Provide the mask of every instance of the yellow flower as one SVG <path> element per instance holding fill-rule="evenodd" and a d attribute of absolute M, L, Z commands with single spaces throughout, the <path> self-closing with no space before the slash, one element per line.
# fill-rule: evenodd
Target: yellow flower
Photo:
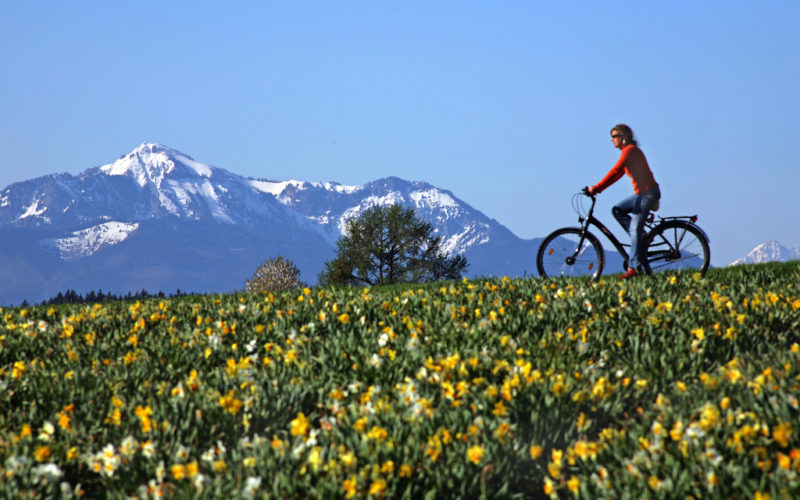
<path fill-rule="evenodd" d="M 14 363 L 12 369 L 12 378 L 16 379 L 21 378 L 24 374 L 26 370 L 26 366 L 24 361 L 18 361 Z"/>
<path fill-rule="evenodd" d="M 500 442 L 500 443 L 504 443 L 506 438 L 511 432 L 511 425 L 506 421 L 502 421 L 498 427 L 495 432 L 495 434 Z"/>
<path fill-rule="evenodd" d="M 759 491 L 757 491 L 754 496 L 754 500 L 770 500 L 770 498 L 771 498 L 769 493 L 763 493 Z"/>
<path fill-rule="evenodd" d="M 373 426 L 370 430 L 367 435 L 368 438 L 373 439 L 377 441 L 381 441 L 385 439 L 388 435 L 387 430 L 381 427 L 377 426 Z"/>
<path fill-rule="evenodd" d="M 354 424 L 354 428 L 358 431 L 360 432 L 364 432 L 367 422 L 367 417 L 359 417 Z"/>
<path fill-rule="evenodd" d="M 556 380 L 553 385 L 551 390 L 556 396 L 560 396 L 564 394 L 567 390 L 567 386 L 564 382 L 564 377 L 560 374 L 556 376 Z"/>
<path fill-rule="evenodd" d="M 376 480 L 372 482 L 369 488 L 369 494 L 372 496 L 381 496 L 384 494 L 387 487 L 387 484 L 385 480 L 381 478 Z"/>
<path fill-rule="evenodd" d="M 570 477 L 570 478 L 567 482 L 567 486 L 569 490 L 575 494 L 577 494 L 579 490 L 580 484 L 580 480 L 574 475 Z"/>
<path fill-rule="evenodd" d="M 145 407 L 139 406 L 135 410 L 135 415 L 140 419 L 140 423 L 141 429 L 143 433 L 149 433 L 152 429 L 152 422 L 150 417 L 152 414 L 152 409 L 149 405 Z"/>
<path fill-rule="evenodd" d="M 595 459 L 597 454 L 597 449 L 596 444 L 581 440 L 576 442 L 573 446 L 573 451 L 577 457 L 583 460 L 589 458 Z"/>
<path fill-rule="evenodd" d="M 345 324 L 348 323 L 349 323 L 350 319 L 349 315 L 347 313 L 343 313 L 338 318 L 340 322 Z"/>
<path fill-rule="evenodd" d="M 316 472 L 319 468 L 322 462 L 321 452 L 322 448 L 318 446 L 313 448 L 312 448 L 309 454 L 308 462 L 311 464 L 313 470 Z"/>
<path fill-rule="evenodd" d="M 37 462 L 43 462 L 48 460 L 52 456 L 52 452 L 49 446 L 44 445 L 36 448 L 34 452 L 34 457 Z"/>
<path fill-rule="evenodd" d="M 702 410 L 700 419 L 699 424 L 700 428 L 706 431 L 710 430 L 716 427 L 720 422 L 720 414 L 715 405 L 707 403 Z"/>
<path fill-rule="evenodd" d="M 357 490 L 357 479 L 355 476 L 351 476 L 351 477 L 343 481 L 342 486 L 346 493 L 345 498 L 352 498 L 356 496 Z"/>
<path fill-rule="evenodd" d="M 467 457 L 469 461 L 476 465 L 480 463 L 484 456 L 485 452 L 484 448 L 478 445 L 475 445 L 467 450 Z"/>
<path fill-rule="evenodd" d="M 554 483 L 549 478 L 545 478 L 544 481 L 543 490 L 546 495 L 550 495 L 553 493 L 554 489 Z"/>
<path fill-rule="evenodd" d="M 226 395 L 222 396 L 219 400 L 219 405 L 226 409 L 227 412 L 234 414 L 238 413 L 243 406 L 243 402 L 235 397 L 235 392 L 232 388 Z"/>
<path fill-rule="evenodd" d="M 773 440 L 778 443 L 783 447 L 788 447 L 791 436 L 793 431 L 793 427 L 791 423 L 787 422 L 782 422 L 773 428 Z"/>
<path fill-rule="evenodd" d="M 305 436 L 309 432 L 310 424 L 309 420 L 306 417 L 303 412 L 298 412 L 297 417 L 290 422 L 290 431 L 293 436 Z"/>
<path fill-rule="evenodd" d="M 70 417 L 64 412 L 58 412 L 58 424 L 61 429 L 68 432 L 72 432 L 72 426 Z"/>
<path fill-rule="evenodd" d="M 344 449 L 339 452 L 339 459 L 342 464 L 346 467 L 353 467 L 356 463 L 356 458 L 354 454 L 349 450 Z"/>
<path fill-rule="evenodd" d="M 676 441 L 680 440 L 683 435 L 684 430 L 682 422 L 678 419 L 673 425 L 673 426 L 669 433 L 672 440 Z"/>
<path fill-rule="evenodd" d="M 535 444 L 530 446 L 529 453 L 532 460 L 535 460 L 542 456 L 543 451 L 541 446 Z"/>
<path fill-rule="evenodd" d="M 499 401 L 494 405 L 493 414 L 496 416 L 505 416 L 507 413 L 507 409 L 505 405 L 504 406 L 503 401 Z"/>
<path fill-rule="evenodd" d="M 186 475 L 185 465 L 181 464 L 175 464 L 170 467 L 171 474 L 175 480 L 182 480 Z"/>

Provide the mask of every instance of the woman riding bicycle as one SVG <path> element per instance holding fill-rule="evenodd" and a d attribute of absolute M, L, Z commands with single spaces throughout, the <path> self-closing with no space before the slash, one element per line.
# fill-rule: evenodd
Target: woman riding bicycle
<path fill-rule="evenodd" d="M 656 206 L 661 196 L 659 188 L 650 169 L 644 154 L 639 148 L 631 128 L 623 123 L 611 128 L 611 136 L 612 144 L 622 152 L 618 161 L 598 184 L 587 188 L 589 194 L 598 194 L 617 181 L 625 174 L 631 177 L 634 191 L 634 195 L 619 202 L 612 209 L 612 214 L 631 237 L 630 260 L 627 271 L 619 278 L 627 279 L 639 273 L 639 269 L 644 258 L 642 240 L 644 224 L 650 212 Z"/>

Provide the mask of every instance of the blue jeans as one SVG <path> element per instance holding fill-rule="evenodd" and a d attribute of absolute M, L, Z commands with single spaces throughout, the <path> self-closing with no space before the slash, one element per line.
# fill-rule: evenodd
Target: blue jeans
<path fill-rule="evenodd" d="M 658 186 L 637 195 L 630 196 L 616 204 L 612 209 L 612 213 L 619 223 L 631 237 L 630 259 L 627 267 L 638 269 L 641 265 L 644 255 L 644 249 L 642 243 L 644 225 L 649 214 L 656 201 L 660 200 L 661 194 Z"/>

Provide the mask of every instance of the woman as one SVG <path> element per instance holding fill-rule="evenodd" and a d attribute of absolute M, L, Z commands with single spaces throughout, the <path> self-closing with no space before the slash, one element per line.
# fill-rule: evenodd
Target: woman
<path fill-rule="evenodd" d="M 597 184 L 587 189 L 590 194 L 599 194 L 626 174 L 632 179 L 634 195 L 623 200 L 613 207 L 612 212 L 622 227 L 629 233 L 631 238 L 630 257 L 627 271 L 619 278 L 627 279 L 638 274 L 643 258 L 644 249 L 642 244 L 643 228 L 650 211 L 657 208 L 657 204 L 661 196 L 659 188 L 650 169 L 644 154 L 639 148 L 631 128 L 623 123 L 611 128 L 611 139 L 613 146 L 621 150 L 621 156 L 605 177 Z"/>

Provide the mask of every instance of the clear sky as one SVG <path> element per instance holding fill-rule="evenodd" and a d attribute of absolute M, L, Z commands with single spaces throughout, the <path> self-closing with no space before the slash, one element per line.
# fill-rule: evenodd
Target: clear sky
<path fill-rule="evenodd" d="M 73 2 L 0 0 L 0 189 L 15 182 L 55 172 L 78 173 L 90 167 L 109 163 L 146 141 L 161 142 L 201 161 L 242 175 L 277 180 L 333 181 L 358 185 L 387 176 L 426 181 L 451 192 L 524 238 L 544 236 L 556 227 L 576 223 L 569 198 L 584 185 L 597 183 L 619 157 L 609 140 L 610 127 L 622 121 L 633 127 L 663 192 L 661 215 L 700 214 L 699 223 L 711 237 L 712 265 L 726 265 L 771 238 L 787 246 L 800 246 L 796 201 L 800 187 L 800 1 L 690 0 L 625 2 L 586 1 L 323 1 L 215 2 L 199 1 Z M 600 217 L 612 226 L 611 205 L 632 192 L 627 176 L 600 195 Z"/>

